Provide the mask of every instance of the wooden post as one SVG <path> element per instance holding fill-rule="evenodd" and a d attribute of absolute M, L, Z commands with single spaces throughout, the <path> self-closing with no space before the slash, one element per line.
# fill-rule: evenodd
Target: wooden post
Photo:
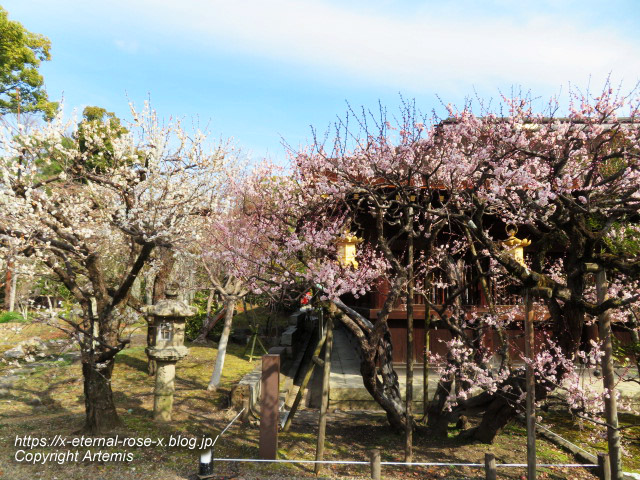
<path fill-rule="evenodd" d="M 372 449 L 370 452 L 370 456 L 371 478 L 374 480 L 381 480 L 381 454 L 379 449 Z"/>
<path fill-rule="evenodd" d="M 414 340 L 413 336 L 414 328 L 414 311 L 413 304 L 414 300 L 413 271 L 413 258 L 414 254 L 413 235 L 413 230 L 408 234 L 407 245 L 407 277 L 408 275 L 406 306 L 407 316 L 407 345 L 405 395 L 406 424 L 405 427 L 405 457 L 404 461 L 410 463 L 413 461 L 413 387 L 414 365 Z M 412 220 L 412 209 L 409 207 L 408 220 Z"/>
<path fill-rule="evenodd" d="M 527 470 L 528 480 L 535 480 L 536 476 L 536 448 L 535 425 L 535 380 L 534 371 L 532 363 L 534 359 L 534 326 L 533 321 L 534 313 L 533 308 L 532 293 L 529 289 L 525 289 L 525 314 L 524 318 L 525 326 L 525 356 L 527 360 L 526 369 L 526 415 L 527 437 Z"/>
<path fill-rule="evenodd" d="M 423 366 L 423 422 L 426 422 L 429 402 L 429 397 L 428 393 L 429 385 L 429 362 L 430 340 L 429 332 L 431 320 L 429 303 L 427 302 L 425 306 L 424 337 Z"/>
<path fill-rule="evenodd" d="M 279 381 L 280 359 L 280 355 L 267 354 L 262 357 L 261 398 L 260 423 L 259 454 L 261 459 L 276 459 L 277 447 L 277 440 L 279 413 L 278 409 L 279 397 Z"/>
<path fill-rule="evenodd" d="M 597 457 L 598 459 L 598 478 L 601 480 L 611 480 L 611 469 L 609 455 L 605 453 L 598 453 Z"/>
<path fill-rule="evenodd" d="M 324 329 L 325 329 L 323 313 L 323 309 L 320 309 L 320 311 L 318 323 L 318 337 L 319 339 L 324 338 L 326 338 Z"/>
<path fill-rule="evenodd" d="M 603 375 L 603 386 L 608 395 L 605 395 L 604 401 L 607 430 L 608 451 L 610 459 L 611 480 L 622 480 L 622 473 L 620 439 L 620 433 L 618 429 L 618 421 L 616 391 L 615 387 L 616 383 L 613 361 L 613 355 L 612 334 L 610 316 L 610 312 L 607 310 L 598 317 L 599 331 L 604 355 L 602 356 L 601 364 Z M 608 287 L 606 277 L 606 273 L 604 269 L 600 268 L 596 275 L 596 286 L 598 302 L 601 305 L 607 298 L 607 291 Z"/>
<path fill-rule="evenodd" d="M 497 475 L 495 458 L 494 454 L 490 453 L 485 453 L 485 476 L 486 480 L 497 480 Z"/>
<path fill-rule="evenodd" d="M 331 357 L 333 338 L 333 331 L 332 316 L 328 314 L 326 324 L 326 337 L 324 363 L 322 385 L 322 395 L 320 412 L 319 416 L 318 433 L 316 456 L 316 461 L 323 461 L 326 425 L 326 419 L 329 400 L 330 386 Z M 318 475 L 322 469 L 321 464 L 317 463 L 314 468 L 315 474 Z"/>
<path fill-rule="evenodd" d="M 248 342 L 244 352 L 243 355 L 244 356 L 249 348 L 249 345 L 251 345 L 250 350 L 249 362 L 251 363 L 253 360 L 254 353 L 255 349 L 255 345 L 257 338 L 257 331 L 253 331 L 251 337 L 250 342 Z"/>

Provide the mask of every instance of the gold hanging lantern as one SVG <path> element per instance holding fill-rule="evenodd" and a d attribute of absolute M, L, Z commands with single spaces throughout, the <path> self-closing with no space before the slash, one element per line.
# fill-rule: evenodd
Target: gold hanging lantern
<path fill-rule="evenodd" d="M 357 237 L 357 236 L 347 231 L 336 241 L 338 260 L 342 266 L 351 266 L 356 269 L 358 268 L 358 263 L 356 259 L 356 255 L 357 251 L 356 247 L 358 244 L 363 242 L 363 239 Z"/>
<path fill-rule="evenodd" d="M 523 248 L 531 245 L 531 241 L 528 239 L 520 239 L 515 236 L 518 231 L 518 227 L 512 224 L 508 224 L 505 228 L 509 238 L 501 243 L 505 246 L 505 250 L 508 255 L 521 265 L 526 268 Z"/>

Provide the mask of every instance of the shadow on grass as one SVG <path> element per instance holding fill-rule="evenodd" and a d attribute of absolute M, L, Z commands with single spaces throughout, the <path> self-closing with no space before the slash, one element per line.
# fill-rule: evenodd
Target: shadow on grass
<path fill-rule="evenodd" d="M 67 379 L 61 381 L 49 384 L 48 388 L 41 390 L 32 389 L 21 386 L 12 385 L 9 390 L 16 393 L 6 394 L 3 396 L 3 400 L 7 399 L 17 403 L 32 407 L 30 414 L 35 415 L 44 410 L 44 407 L 50 410 L 54 410 L 58 413 L 72 413 L 64 407 L 54 393 L 60 386 L 70 383 Z"/>
<path fill-rule="evenodd" d="M 116 355 L 116 369 L 118 363 L 122 363 L 134 369 L 144 373 L 146 375 L 148 371 L 146 358 L 145 360 L 140 359 L 133 355 L 127 353 L 125 349 Z"/>

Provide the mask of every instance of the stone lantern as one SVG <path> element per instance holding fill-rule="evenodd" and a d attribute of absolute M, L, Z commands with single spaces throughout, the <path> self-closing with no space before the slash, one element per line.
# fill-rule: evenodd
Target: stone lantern
<path fill-rule="evenodd" d="M 197 309 L 177 300 L 177 290 L 173 288 L 166 288 L 165 293 L 165 299 L 152 306 L 147 307 L 147 312 L 151 318 L 149 328 L 153 330 L 151 345 L 145 350 L 149 357 L 156 361 L 157 366 L 154 396 L 154 419 L 160 421 L 170 421 L 175 387 L 175 364 L 188 354 L 188 349 L 184 344 L 185 318 L 197 314 Z"/>
<path fill-rule="evenodd" d="M 357 252 L 356 246 L 364 241 L 361 239 L 347 231 L 336 241 L 338 258 L 340 263 L 344 266 L 353 266 L 356 270 L 358 267 L 358 263 L 355 257 Z"/>

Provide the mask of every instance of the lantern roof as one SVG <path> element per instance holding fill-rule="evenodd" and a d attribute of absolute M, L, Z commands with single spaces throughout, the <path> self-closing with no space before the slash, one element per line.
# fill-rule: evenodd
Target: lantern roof
<path fill-rule="evenodd" d="M 510 224 L 506 226 L 506 230 L 509 237 L 508 239 L 502 242 L 505 246 L 510 247 L 526 247 L 531 245 L 531 240 L 527 239 L 520 239 L 515 236 L 517 234 L 518 230 L 516 226 Z"/>
<path fill-rule="evenodd" d="M 165 292 L 166 298 L 151 306 L 146 307 L 146 313 L 147 313 L 155 317 L 188 317 L 196 315 L 198 308 L 187 305 L 185 302 L 177 299 L 177 290 L 168 287 Z"/>
<path fill-rule="evenodd" d="M 363 242 L 363 239 L 358 237 L 354 234 L 348 231 L 345 231 L 342 236 L 338 238 L 336 242 L 338 243 L 353 244 L 358 244 Z"/>

